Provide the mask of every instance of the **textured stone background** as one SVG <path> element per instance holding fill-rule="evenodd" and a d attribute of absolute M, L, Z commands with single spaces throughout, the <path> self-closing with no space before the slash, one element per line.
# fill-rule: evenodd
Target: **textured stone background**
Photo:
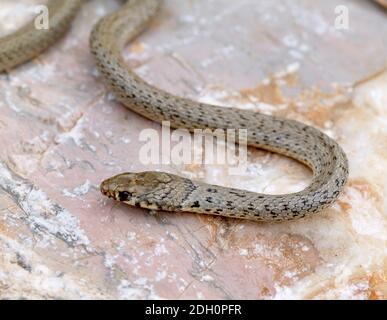
<path fill-rule="evenodd" d="M 66 37 L 39 58 L 5 75 L 0 75 L 0 285 L 0 298 L 111 298 L 134 299 L 175 298 L 180 299 L 243 298 L 322 298 L 385 299 L 387 295 L 387 176 L 387 74 L 385 70 L 387 53 L 387 16 L 385 11 L 373 2 L 360 0 L 283 1 L 261 0 L 166 1 L 162 11 L 148 31 L 124 51 L 127 62 L 147 81 L 174 94 L 226 106 L 230 105 L 289 117 L 314 125 L 336 139 L 348 154 L 350 165 L 350 178 L 343 194 L 335 205 L 317 216 L 294 222 L 265 224 L 189 214 L 160 213 L 153 217 L 146 211 L 118 204 L 99 195 L 98 185 L 101 180 L 122 171 L 150 169 L 139 163 L 138 151 L 142 144 L 138 139 L 139 132 L 146 128 L 160 129 L 159 125 L 146 120 L 116 103 L 99 77 L 88 49 L 88 35 L 93 24 L 106 13 L 119 7 L 119 1 L 92 0 L 85 4 Z M 280 193 L 301 190 L 312 176 L 303 166 L 289 159 L 262 151 L 250 150 L 247 176 L 228 177 L 225 166 L 169 166 L 161 169 L 204 181 L 269 193 Z M 0 6 L 0 36 L 13 31 L 30 17 L 37 0 L 2 0 Z M 350 27 L 347 31 L 334 29 L 335 7 L 342 4 L 349 7 Z"/>

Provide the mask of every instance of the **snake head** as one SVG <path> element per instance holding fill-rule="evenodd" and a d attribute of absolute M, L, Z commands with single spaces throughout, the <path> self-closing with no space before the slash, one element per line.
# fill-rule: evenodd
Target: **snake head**
<path fill-rule="evenodd" d="M 147 196 L 163 185 L 171 181 L 172 179 L 171 175 L 162 172 L 148 171 L 150 172 L 130 173 L 123 173 L 112 177 L 103 181 L 100 186 L 101 193 L 118 201 L 121 201 L 131 205 L 135 205 L 143 207 L 150 207 L 150 204 L 145 200 L 149 198 Z"/>

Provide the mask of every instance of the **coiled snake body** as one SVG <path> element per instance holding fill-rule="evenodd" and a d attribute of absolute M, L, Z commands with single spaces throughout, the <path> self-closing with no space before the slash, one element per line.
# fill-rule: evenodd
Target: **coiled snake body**
<path fill-rule="evenodd" d="M 302 162 L 313 170 L 313 180 L 307 188 L 297 193 L 281 195 L 268 195 L 201 183 L 167 173 L 157 172 L 123 173 L 103 181 L 101 185 L 101 193 L 128 204 L 150 209 L 180 212 L 191 212 L 226 216 L 261 221 L 276 221 L 300 218 L 319 211 L 329 205 L 337 199 L 348 177 L 348 162 L 343 150 L 335 141 L 317 129 L 293 120 L 270 116 L 250 111 L 209 105 L 174 96 L 158 89 L 146 83 L 130 70 L 121 57 L 121 51 L 126 44 L 144 30 L 150 20 L 158 12 L 161 0 L 133 0 L 127 2 L 120 10 L 101 19 L 93 29 L 90 39 L 90 47 L 100 72 L 119 101 L 131 110 L 145 117 L 158 122 L 165 120 L 170 121 L 172 128 L 203 129 L 247 129 L 247 141 L 249 145 L 285 155 Z M 72 16 L 81 0 L 58 1 L 72 5 L 55 6 L 64 16 Z M 9 61 L 9 53 L 0 52 L 0 67 Z M 13 43 L 15 49 L 19 43 Z M 11 35 L 8 41 L 13 40 Z"/>

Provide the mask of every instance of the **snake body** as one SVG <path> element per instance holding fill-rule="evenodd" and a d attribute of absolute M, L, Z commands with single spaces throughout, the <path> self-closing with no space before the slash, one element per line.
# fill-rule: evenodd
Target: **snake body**
<path fill-rule="evenodd" d="M 301 192 L 283 195 L 268 195 L 201 183 L 163 172 L 124 173 L 106 180 L 101 185 L 101 191 L 105 194 L 125 203 L 155 210 L 201 213 L 263 221 L 296 219 L 318 211 L 330 204 L 337 198 L 347 179 L 348 171 L 347 159 L 343 151 L 336 142 L 320 131 L 312 127 L 293 120 L 279 118 L 249 111 L 232 108 L 224 108 L 197 102 L 175 96 L 160 90 L 146 83 L 130 70 L 121 57 L 122 48 L 149 24 L 149 20 L 157 13 L 161 1 L 149 0 L 130 1 L 119 11 L 102 18 L 93 29 L 90 40 L 90 46 L 99 70 L 119 101 L 128 108 L 151 120 L 159 122 L 163 120 L 170 121 L 172 128 L 201 129 L 247 129 L 247 139 L 249 145 L 285 155 L 294 158 L 310 167 L 314 174 L 312 183 Z"/>
<path fill-rule="evenodd" d="M 90 47 L 95 59 L 98 69 L 118 100 L 129 109 L 155 122 L 170 121 L 172 128 L 201 129 L 246 129 L 248 145 L 288 156 L 303 163 L 313 170 L 313 178 L 311 184 L 300 192 L 281 195 L 269 195 L 202 183 L 164 172 L 153 171 L 134 173 L 123 173 L 101 182 L 101 192 L 108 196 L 131 205 L 154 210 L 208 214 L 261 221 L 280 221 L 301 218 L 319 211 L 328 206 L 337 199 L 348 177 L 348 163 L 345 153 L 335 141 L 322 132 L 315 128 L 296 121 L 233 108 L 227 108 L 201 103 L 175 96 L 149 85 L 128 68 L 121 56 L 121 52 L 125 45 L 143 31 L 158 11 L 161 1 L 155 0 L 130 0 L 120 10 L 104 17 L 93 28 L 90 38 Z M 64 5 L 60 10 L 71 10 Z M 0 59 L 4 59 L 4 55 L 0 55 Z"/>
<path fill-rule="evenodd" d="M 35 27 L 34 20 L 30 22 L 15 32 L 4 37 L 0 38 L 0 72 L 8 71 L 13 68 L 35 57 L 48 48 L 62 36 L 68 29 L 83 0 L 69 0 L 65 1 L 61 0 L 51 0 L 47 6 L 49 14 L 49 29 L 38 29 Z"/>

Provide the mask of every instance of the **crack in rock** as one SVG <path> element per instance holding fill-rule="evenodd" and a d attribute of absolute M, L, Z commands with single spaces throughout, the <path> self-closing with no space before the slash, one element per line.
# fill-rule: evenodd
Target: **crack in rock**
<path fill-rule="evenodd" d="M 28 181 L 13 173 L 4 163 L 0 161 L 0 187 L 12 197 L 25 214 L 24 220 L 28 223 L 30 228 L 35 232 L 40 233 L 48 233 L 65 242 L 68 246 L 73 247 L 80 245 L 88 246 L 90 242 L 82 229 L 80 228 L 78 219 L 64 208 L 50 200 L 45 192 L 35 186 Z"/>

